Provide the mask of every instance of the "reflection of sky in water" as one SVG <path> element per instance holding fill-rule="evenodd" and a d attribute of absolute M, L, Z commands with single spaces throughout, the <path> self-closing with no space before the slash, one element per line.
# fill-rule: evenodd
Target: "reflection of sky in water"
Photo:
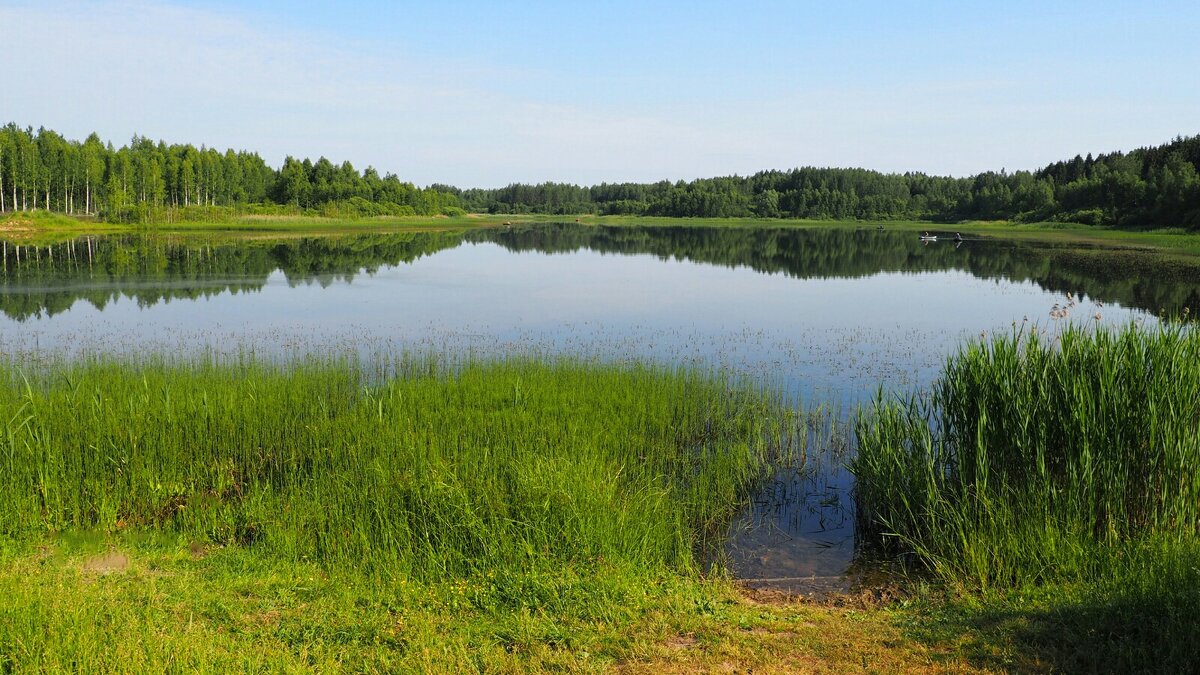
<path fill-rule="evenodd" d="M 281 272 L 272 273 L 262 290 L 166 301 L 143 307 L 124 296 L 101 309 L 77 301 L 68 312 L 20 323 L 0 319 L 0 338 L 8 351 L 38 350 L 187 351 L 203 348 L 225 351 L 247 348 L 270 355 L 354 350 L 363 353 L 473 349 L 481 353 L 548 352 L 619 358 L 629 357 L 727 366 L 757 377 L 766 377 L 805 397 L 851 404 L 881 385 L 906 389 L 931 380 L 945 356 L 964 339 L 984 331 L 1008 330 L 1025 317 L 1050 328 L 1049 308 L 1064 299 L 1034 285 L 978 279 L 965 272 L 884 273 L 864 278 L 799 279 L 681 261 L 664 261 L 650 255 L 617 256 L 585 251 L 567 254 L 514 253 L 493 244 L 463 245 L 413 262 L 357 275 L 352 283 L 332 279 L 290 285 Z M 1126 321 L 1136 313 L 1110 307 L 1103 310 L 1106 321 Z M 1076 311 L 1087 319 L 1095 310 L 1086 301 Z"/>

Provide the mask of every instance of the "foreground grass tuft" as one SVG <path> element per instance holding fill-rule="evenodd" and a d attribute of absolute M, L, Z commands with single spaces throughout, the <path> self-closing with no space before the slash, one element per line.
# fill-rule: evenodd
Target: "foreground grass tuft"
<path fill-rule="evenodd" d="M 1149 330 L 1134 326 L 1119 330 L 1069 328 L 1054 336 L 1024 334 L 973 343 L 951 358 L 930 395 L 903 402 L 880 401 L 857 422 L 858 452 L 854 465 L 863 526 L 886 551 L 905 558 L 963 594 L 950 605 L 958 621 L 991 622 L 991 635 L 1007 634 L 1056 666 L 1071 669 L 1185 669 L 1194 662 L 1200 627 L 1200 334 L 1191 326 L 1170 325 Z"/>

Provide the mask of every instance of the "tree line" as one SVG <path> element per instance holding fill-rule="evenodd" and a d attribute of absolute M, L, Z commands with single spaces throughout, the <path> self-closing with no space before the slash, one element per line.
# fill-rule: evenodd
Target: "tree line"
<path fill-rule="evenodd" d="M 96 215 L 112 221 L 143 222 L 219 208 L 244 209 L 253 206 L 277 207 L 277 211 L 335 216 L 460 214 L 459 200 L 453 192 L 419 188 L 391 174 L 380 176 L 373 167 L 359 173 L 348 161 L 337 166 L 323 157 L 315 162 L 288 157 L 279 171 L 271 167 L 256 153 L 167 143 L 137 136 L 127 145 L 117 148 L 94 133 L 82 141 L 70 140 L 51 130 L 23 128 L 11 123 L 0 129 L 0 211 L 43 209 L 69 214 Z"/>
<path fill-rule="evenodd" d="M 1037 171 L 987 172 L 964 178 L 932 176 L 921 173 L 887 174 L 863 169 L 799 168 L 786 171 L 763 171 L 747 177 L 733 176 L 673 182 L 604 184 L 588 187 L 560 183 L 514 184 L 498 189 L 475 189 L 458 192 L 465 209 L 498 213 L 523 213 L 627 215 L 686 217 L 736 217 L 888 220 L 903 219 L 949 222 L 971 220 L 1053 221 L 1124 227 L 1179 226 L 1200 229 L 1200 136 L 1176 139 L 1163 145 L 1057 162 Z"/>
<path fill-rule="evenodd" d="M 1163 145 L 1057 162 L 1036 171 L 988 172 L 965 178 L 932 176 L 921 173 L 887 174 L 869 170 L 807 167 L 687 181 L 646 183 L 605 183 L 588 187 L 564 183 L 513 184 L 497 189 L 462 189 L 442 184 L 422 189 L 391 174 L 381 176 L 373 167 L 360 172 L 348 162 L 286 158 L 279 170 L 270 167 L 256 153 L 156 142 L 136 135 L 129 144 L 116 149 L 93 134 L 82 142 L 69 140 L 51 130 L 23 128 L 11 123 L 0 129 L 0 211 L 46 209 L 71 214 L 99 215 L 114 221 L 149 221 L 200 208 L 231 207 L 341 216 L 458 214 L 462 212 L 629 215 L 644 216 L 958 221 L 971 220 L 1056 221 L 1122 227 L 1180 226 L 1200 229 L 1200 136 L 1179 137 Z"/>

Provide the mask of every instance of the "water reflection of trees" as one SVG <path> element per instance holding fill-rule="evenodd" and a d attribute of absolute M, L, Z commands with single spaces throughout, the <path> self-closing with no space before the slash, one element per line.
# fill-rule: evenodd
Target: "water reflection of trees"
<path fill-rule="evenodd" d="M 493 242 L 510 250 L 563 253 L 585 250 L 622 255 L 646 255 L 785 274 L 799 278 L 863 277 L 884 272 L 964 271 L 981 278 L 1034 282 L 1049 291 L 1083 293 L 1095 299 L 1156 312 L 1200 309 L 1200 263 L 1128 250 L 1085 249 L 990 241 L 970 241 L 956 248 L 952 241 L 923 246 L 912 233 L 843 229 L 658 227 L 605 227 L 559 224 L 513 229 L 318 237 L 279 241 L 195 241 L 156 237 L 90 237 L 53 245 L 27 246 L 0 241 L 0 311 L 14 319 L 57 314 L 82 299 L 101 309 L 119 297 L 131 298 L 143 307 L 175 299 L 197 299 L 225 293 L 260 291 L 271 273 L 282 271 L 289 284 L 329 284 L 413 260 L 467 242 Z"/>
<path fill-rule="evenodd" d="M 264 286 L 271 273 L 282 272 L 290 285 L 316 283 L 324 286 L 339 281 L 351 282 L 360 273 L 372 273 L 382 267 L 398 265 L 462 243 L 461 233 L 408 234 L 319 237 L 280 241 L 250 241 L 194 242 L 155 237 L 89 237 L 54 245 L 20 246 L 7 241 L 0 246 L 0 311 L 16 320 L 62 312 L 81 299 L 100 309 L 120 297 L 128 297 L 144 307 L 176 299 L 199 299 L 226 293 L 256 292 Z"/>
<path fill-rule="evenodd" d="M 1200 262 L 1140 251 L 1074 247 L 990 240 L 964 242 L 960 247 L 950 240 L 924 245 L 913 233 L 855 229 L 655 227 L 598 227 L 565 225 L 472 233 L 471 238 L 495 242 L 511 250 L 563 253 L 584 249 L 613 254 L 650 254 L 658 257 L 734 267 L 745 267 L 764 273 L 781 273 L 800 278 L 854 278 L 889 272 L 964 271 L 981 278 L 1035 283 L 1048 291 L 1081 293 L 1106 303 L 1118 303 L 1152 312 L 1178 312 L 1188 306 L 1194 316 L 1200 305 Z"/>

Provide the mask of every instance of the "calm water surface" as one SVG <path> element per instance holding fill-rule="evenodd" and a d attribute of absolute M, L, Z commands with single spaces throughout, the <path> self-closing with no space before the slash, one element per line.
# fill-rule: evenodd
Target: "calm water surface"
<path fill-rule="evenodd" d="M 90 238 L 52 246 L 0 245 L 0 344 L 5 352 L 27 359 L 98 352 L 234 353 L 247 350 L 271 359 L 350 350 L 366 358 L 395 352 L 568 354 L 607 359 L 637 359 L 723 368 L 769 382 L 834 419 L 879 389 L 907 390 L 930 383 L 947 355 L 970 337 L 1023 328 L 1057 329 L 1048 311 L 1075 298 L 1071 321 L 1113 324 L 1154 320 L 1158 313 L 1200 309 L 1200 271 L 1186 263 L 1165 263 L 1138 252 L 1034 246 L 991 240 L 921 244 L 915 235 L 865 230 L 638 228 L 550 225 L 517 229 L 240 242 L 153 238 Z M 845 447 L 836 437 L 814 431 L 808 465 L 779 473 L 732 526 L 727 563 L 741 576 L 790 587 L 842 578 L 855 551 L 850 477 L 843 467 Z"/>

